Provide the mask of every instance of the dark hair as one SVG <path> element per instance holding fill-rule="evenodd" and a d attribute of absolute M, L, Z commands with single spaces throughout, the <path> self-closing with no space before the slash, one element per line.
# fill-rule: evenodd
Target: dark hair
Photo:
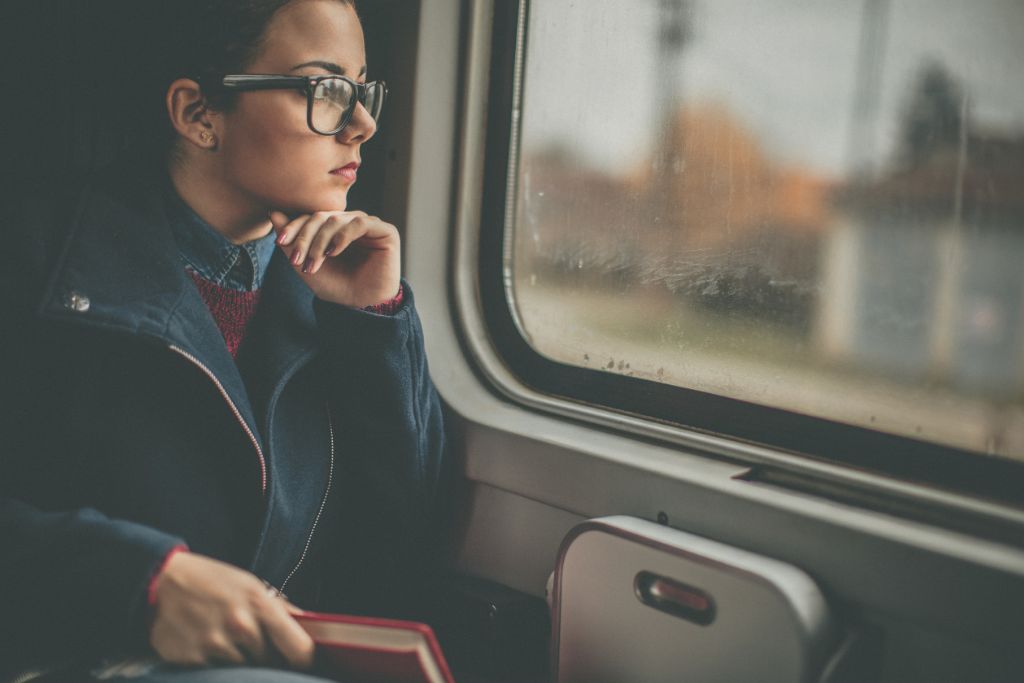
<path fill-rule="evenodd" d="M 214 78 L 227 73 L 242 73 L 256 59 L 263 47 L 267 27 L 277 12 L 287 5 L 302 0 L 189 0 L 185 2 L 161 3 L 167 6 L 165 24 L 162 31 L 164 60 L 157 80 L 161 88 L 156 100 L 159 105 L 164 154 L 172 151 L 177 137 L 164 109 L 164 96 L 170 83 L 181 77 L 200 79 L 208 105 L 217 111 L 230 111 L 238 95 L 216 87 Z M 340 3 L 354 7 L 354 0 L 335 0 Z"/>

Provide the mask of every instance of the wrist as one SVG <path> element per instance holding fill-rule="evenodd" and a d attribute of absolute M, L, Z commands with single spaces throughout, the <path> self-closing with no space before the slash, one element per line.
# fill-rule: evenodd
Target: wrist
<path fill-rule="evenodd" d="M 380 315 L 394 315 L 401 306 L 404 296 L 404 289 L 400 282 L 397 292 L 392 298 L 377 304 L 373 304 L 368 306 L 364 306 L 362 310 L 374 313 Z"/>
<path fill-rule="evenodd" d="M 147 603 L 151 619 L 157 603 L 159 583 L 171 561 L 179 554 L 189 552 L 187 546 L 180 544 L 171 549 L 164 557 L 158 566 L 151 575 L 147 589 Z"/>
<path fill-rule="evenodd" d="M 400 278 L 394 286 L 389 285 L 385 287 L 375 288 L 371 292 L 363 289 L 357 292 L 343 291 L 336 291 L 330 287 L 316 286 L 311 283 L 310 287 L 316 298 L 329 304 L 360 310 L 365 310 L 377 306 L 387 305 L 400 295 L 402 287 Z"/>

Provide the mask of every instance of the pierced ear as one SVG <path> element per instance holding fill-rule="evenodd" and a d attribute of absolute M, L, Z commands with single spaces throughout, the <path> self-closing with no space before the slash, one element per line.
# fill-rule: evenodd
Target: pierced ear
<path fill-rule="evenodd" d="M 208 112 L 208 106 L 205 98 L 200 91 L 198 99 L 190 102 L 185 106 L 184 114 L 187 119 L 191 121 L 200 121 L 203 116 Z"/>
<path fill-rule="evenodd" d="M 182 78 L 176 80 L 169 85 L 166 97 L 166 107 L 172 126 L 181 137 L 204 149 L 215 149 L 217 141 L 210 118 L 211 111 L 198 83 L 192 79 Z"/>

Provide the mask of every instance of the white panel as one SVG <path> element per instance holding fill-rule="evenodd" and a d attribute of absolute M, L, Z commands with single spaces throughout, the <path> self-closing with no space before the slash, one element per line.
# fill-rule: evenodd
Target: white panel
<path fill-rule="evenodd" d="M 645 521 L 619 516 L 585 523 L 566 540 L 556 578 L 557 675 L 559 683 L 618 683 L 635 680 L 647 683 L 675 683 L 679 681 L 717 681 L 769 683 L 794 683 L 813 679 L 836 639 L 823 597 L 808 576 L 789 565 Z M 713 605 L 713 622 L 701 624 L 659 611 L 640 601 L 634 584 L 640 572 L 650 572 L 700 590 Z"/>

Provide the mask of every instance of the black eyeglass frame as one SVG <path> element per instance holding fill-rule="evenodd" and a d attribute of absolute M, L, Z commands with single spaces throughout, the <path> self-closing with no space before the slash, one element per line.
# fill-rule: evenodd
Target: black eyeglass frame
<path fill-rule="evenodd" d="M 375 116 L 370 112 L 376 122 L 384 106 L 388 91 L 385 81 L 375 81 L 364 83 L 359 83 L 347 77 L 339 75 L 295 76 L 263 74 L 231 74 L 220 77 L 219 84 L 225 89 L 238 92 L 249 91 L 291 89 L 305 92 L 307 99 L 307 126 L 315 133 L 326 136 L 333 136 L 343 130 L 350 123 L 357 102 L 365 105 L 369 88 L 381 87 L 380 102 Z M 337 128 L 327 132 L 318 130 L 313 124 L 313 99 L 317 88 L 324 80 L 344 80 L 352 86 L 353 95 Z"/>

